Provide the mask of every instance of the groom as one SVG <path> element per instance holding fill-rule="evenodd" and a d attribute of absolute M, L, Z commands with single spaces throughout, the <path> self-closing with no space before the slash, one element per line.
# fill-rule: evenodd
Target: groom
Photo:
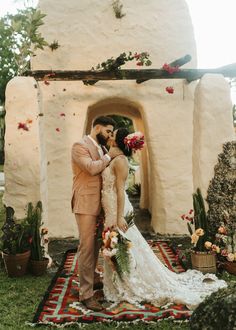
<path fill-rule="evenodd" d="M 103 116 L 95 119 L 92 125 L 91 131 L 89 135 L 84 137 L 78 142 L 73 144 L 72 151 L 72 163 L 73 177 L 72 200 L 72 211 L 75 215 L 76 220 L 79 232 L 79 240 L 78 255 L 80 283 L 80 300 L 87 308 L 95 311 L 99 311 L 103 309 L 102 305 L 93 297 L 94 290 L 103 284 L 98 282 L 100 277 L 95 271 L 97 263 L 100 245 L 96 235 L 96 225 L 98 222 L 98 217 L 101 211 L 101 188 L 102 182 L 101 173 L 116 155 L 115 153 L 110 151 L 105 154 L 103 150 L 108 140 L 111 136 L 114 130 L 115 122 L 111 117 Z"/>

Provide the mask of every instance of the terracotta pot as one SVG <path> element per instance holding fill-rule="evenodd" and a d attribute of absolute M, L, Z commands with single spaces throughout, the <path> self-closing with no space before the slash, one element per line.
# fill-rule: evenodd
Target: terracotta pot
<path fill-rule="evenodd" d="M 26 251 L 26 252 L 19 254 L 13 255 L 2 253 L 3 258 L 6 271 L 9 277 L 18 277 L 22 276 L 26 273 L 29 260 L 30 256 L 30 251 Z"/>
<path fill-rule="evenodd" d="M 191 251 L 191 256 L 192 268 L 200 271 L 205 274 L 208 273 L 216 273 L 216 255 L 212 253 L 206 252 L 201 252 Z"/>
<path fill-rule="evenodd" d="M 223 263 L 223 267 L 227 272 L 231 274 L 236 275 L 236 262 L 231 262 L 227 261 Z"/>
<path fill-rule="evenodd" d="M 44 260 L 30 260 L 30 270 L 32 274 L 36 276 L 40 276 L 44 274 L 46 271 L 49 261 L 49 259 L 47 258 L 42 259 Z"/>

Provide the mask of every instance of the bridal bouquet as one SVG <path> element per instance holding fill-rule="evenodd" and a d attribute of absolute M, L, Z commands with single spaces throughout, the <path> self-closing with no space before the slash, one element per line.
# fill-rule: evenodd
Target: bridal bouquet
<path fill-rule="evenodd" d="M 103 231 L 102 236 L 103 242 L 102 253 L 105 258 L 111 266 L 112 270 L 116 272 L 122 281 L 123 273 L 129 274 L 130 270 L 129 249 L 131 246 L 131 242 L 126 238 L 114 227 L 108 228 Z"/>

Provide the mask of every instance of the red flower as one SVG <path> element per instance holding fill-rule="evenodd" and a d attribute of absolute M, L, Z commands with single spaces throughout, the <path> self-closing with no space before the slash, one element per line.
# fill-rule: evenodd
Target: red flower
<path fill-rule="evenodd" d="M 26 131 L 29 131 L 29 129 L 26 124 L 27 123 L 18 123 L 18 129 L 22 129 Z"/>
<path fill-rule="evenodd" d="M 174 92 L 174 88 L 172 86 L 168 86 L 167 88 L 166 86 L 166 90 L 169 94 L 173 94 Z"/>
<path fill-rule="evenodd" d="M 44 80 L 44 84 L 46 85 L 50 85 L 50 83 L 46 80 Z"/>
<path fill-rule="evenodd" d="M 60 129 L 58 128 L 55 129 L 57 130 L 55 131 L 60 132 Z"/>
<path fill-rule="evenodd" d="M 136 65 L 139 66 L 143 66 L 143 63 L 141 62 L 137 62 Z"/>
<path fill-rule="evenodd" d="M 65 113 L 61 113 L 60 116 L 64 116 L 65 118 Z"/>

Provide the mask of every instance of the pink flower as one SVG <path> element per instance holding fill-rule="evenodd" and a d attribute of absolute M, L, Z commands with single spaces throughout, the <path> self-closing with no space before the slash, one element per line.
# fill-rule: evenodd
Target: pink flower
<path fill-rule="evenodd" d="M 212 251 L 214 251 L 218 253 L 220 253 L 220 249 L 219 246 L 218 246 L 214 244 L 212 244 Z"/>
<path fill-rule="evenodd" d="M 218 229 L 218 233 L 225 235 L 227 234 L 226 228 L 224 226 L 220 226 Z"/>
<path fill-rule="evenodd" d="M 134 55 L 135 59 L 139 59 L 140 58 L 140 54 L 135 53 Z"/>
<path fill-rule="evenodd" d="M 225 257 L 228 255 L 228 251 L 225 249 L 224 248 L 221 252 L 221 255 Z"/>
<path fill-rule="evenodd" d="M 172 74 L 181 70 L 179 68 L 178 66 L 170 66 L 169 64 L 165 63 L 162 67 L 162 69 L 169 73 L 170 74 Z"/>

